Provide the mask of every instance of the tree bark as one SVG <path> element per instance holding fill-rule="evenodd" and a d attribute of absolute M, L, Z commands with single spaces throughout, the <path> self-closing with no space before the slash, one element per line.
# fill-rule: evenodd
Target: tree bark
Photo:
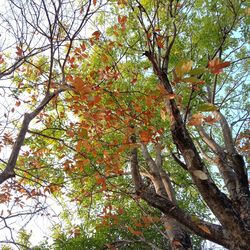
<path fill-rule="evenodd" d="M 163 218 L 164 224 L 164 228 L 165 226 L 167 236 L 169 240 L 170 244 L 172 250 L 188 250 L 192 249 L 192 245 L 190 237 L 188 233 L 183 228 L 178 221 L 177 222 L 174 218 L 165 215 Z"/>
<path fill-rule="evenodd" d="M 244 249 L 249 249 L 250 236 L 249 219 L 249 204 L 250 200 L 249 195 L 249 188 L 247 183 L 246 185 L 247 176 L 244 170 L 244 161 L 240 160 L 232 145 L 232 140 L 228 125 L 223 117 L 221 123 L 222 123 L 224 139 L 228 153 L 225 155 L 231 157 L 225 164 L 222 157 L 221 160 L 224 165 L 220 165 L 220 166 L 224 172 L 222 176 L 226 178 L 228 188 L 231 194 L 231 198 L 237 199 L 237 204 L 232 200 L 216 186 L 199 154 L 182 118 L 180 111 L 174 99 L 166 99 L 166 105 L 170 119 L 170 128 L 173 141 L 180 151 L 181 154 L 184 159 L 186 168 L 192 178 L 193 182 L 198 189 L 204 200 L 222 225 L 222 231 L 223 239 L 220 241 L 218 230 L 214 235 L 210 235 L 211 240 L 220 244 L 233 250 Z M 145 54 L 152 64 L 154 72 L 158 76 L 160 83 L 165 89 L 167 94 L 173 94 L 173 90 L 166 73 L 158 65 L 154 55 L 152 52 L 146 52 Z M 159 199 L 151 199 L 148 194 L 144 194 L 144 199 L 148 201 L 152 206 L 157 207 L 167 215 L 171 215 L 171 208 L 166 209 L 161 206 Z M 205 178 L 196 175 L 197 171 L 204 174 Z M 215 144 L 210 144 L 210 147 L 217 149 Z M 185 223 L 176 217 L 175 218 L 181 223 L 185 225 Z M 230 173 L 225 173 L 225 170 L 230 170 Z M 195 232 L 195 227 L 191 229 Z"/>

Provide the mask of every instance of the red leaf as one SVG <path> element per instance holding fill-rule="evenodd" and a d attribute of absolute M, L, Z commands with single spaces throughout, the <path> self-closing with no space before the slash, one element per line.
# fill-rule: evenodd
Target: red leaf
<path fill-rule="evenodd" d="M 69 57 L 68 60 L 69 63 L 72 64 L 74 63 L 75 59 L 74 57 Z"/>
<path fill-rule="evenodd" d="M 96 178 L 96 183 L 99 184 L 103 185 L 107 182 L 106 181 L 105 177 L 99 177 L 101 178 Z"/>
<path fill-rule="evenodd" d="M 230 66 L 230 62 L 228 61 L 221 63 L 215 66 L 216 69 L 220 69 L 225 68 Z"/>
<path fill-rule="evenodd" d="M 118 16 L 118 22 L 122 25 L 124 25 L 126 23 L 127 19 L 127 17 L 125 16 L 120 17 L 122 16 Z"/>
<path fill-rule="evenodd" d="M 23 51 L 20 47 L 16 46 L 17 52 L 16 53 L 19 57 L 23 56 Z"/>
<path fill-rule="evenodd" d="M 96 31 L 92 33 L 92 36 L 94 36 L 96 40 L 99 40 L 101 35 L 101 32 L 100 31 Z"/>
<path fill-rule="evenodd" d="M 0 54 L 0 64 L 4 62 L 3 56 Z"/>
<path fill-rule="evenodd" d="M 164 44 L 163 39 L 162 37 L 157 37 L 156 42 L 158 47 L 160 48 L 164 48 Z"/>
<path fill-rule="evenodd" d="M 131 83 L 134 85 L 137 81 L 137 79 L 135 78 L 133 79 L 132 79 Z"/>
<path fill-rule="evenodd" d="M 132 231 L 131 233 L 135 235 L 141 235 L 144 234 L 140 231 Z"/>
<path fill-rule="evenodd" d="M 230 62 L 229 61 L 223 62 L 221 62 L 219 58 L 216 58 L 214 59 L 210 61 L 209 60 L 208 67 L 209 68 L 211 69 L 211 73 L 216 74 L 218 74 L 224 71 L 222 69 L 230 66 Z"/>
<path fill-rule="evenodd" d="M 82 51 L 85 51 L 86 49 L 86 47 L 85 43 L 83 43 L 79 46 L 81 47 Z"/>
<path fill-rule="evenodd" d="M 221 69 L 215 69 L 215 68 L 211 70 L 211 73 L 215 74 L 219 74 L 223 72 L 223 70 Z"/>
<path fill-rule="evenodd" d="M 125 211 L 121 208 L 118 208 L 118 214 L 123 214 L 124 212 Z"/>

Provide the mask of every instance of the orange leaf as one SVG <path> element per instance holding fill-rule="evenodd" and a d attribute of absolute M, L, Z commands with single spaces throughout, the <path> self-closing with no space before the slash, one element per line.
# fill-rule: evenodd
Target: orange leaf
<path fill-rule="evenodd" d="M 49 184 L 48 188 L 47 186 L 49 192 L 54 193 L 58 191 L 59 191 L 59 186 L 55 184 L 51 184 L 53 183 Z"/>
<path fill-rule="evenodd" d="M 96 6 L 97 0 L 93 0 L 93 5 Z"/>
<path fill-rule="evenodd" d="M 135 235 L 142 235 L 142 232 L 140 231 L 136 231 L 131 227 L 129 226 L 127 227 L 130 232 Z"/>
<path fill-rule="evenodd" d="M 8 199 L 8 198 L 7 194 L 1 193 L 0 196 L 0 203 L 5 203 Z"/>
<path fill-rule="evenodd" d="M 97 176 L 96 181 L 96 183 L 99 184 L 104 185 L 106 182 L 106 178 L 104 177 L 100 177 L 98 178 Z"/>
<path fill-rule="evenodd" d="M 170 225 L 164 225 L 164 228 L 168 231 L 172 230 L 174 228 Z"/>
<path fill-rule="evenodd" d="M 117 1 L 118 5 L 127 5 L 127 0 L 119 0 Z"/>
<path fill-rule="evenodd" d="M 74 77 L 76 78 L 72 81 L 73 85 L 77 91 L 78 91 L 82 94 L 85 95 L 91 92 L 92 90 L 92 88 L 84 84 L 84 81 L 79 77 Z M 87 96 L 82 96 L 83 99 L 87 98 L 85 97 Z"/>
<path fill-rule="evenodd" d="M 78 141 L 77 145 L 76 146 L 76 151 L 79 152 L 80 152 L 82 148 L 82 145 L 81 141 Z"/>
<path fill-rule="evenodd" d="M 142 112 L 142 109 L 139 105 L 135 104 L 134 107 L 135 111 L 139 113 Z"/>
<path fill-rule="evenodd" d="M 15 104 L 17 107 L 20 106 L 21 103 L 18 99 L 18 102 L 17 100 Z"/>
<path fill-rule="evenodd" d="M 198 114 L 191 115 L 193 116 L 189 119 L 188 124 L 190 126 L 197 126 L 202 124 L 203 120 L 203 115 L 200 113 L 196 113 Z"/>
<path fill-rule="evenodd" d="M 74 136 L 74 131 L 73 130 L 69 130 L 66 132 L 68 136 L 73 138 Z"/>
<path fill-rule="evenodd" d="M 220 63 L 220 59 L 218 58 L 216 58 L 214 59 L 210 61 L 209 60 L 208 67 L 209 68 L 213 68 Z"/>
<path fill-rule="evenodd" d="M 172 243 L 175 247 L 182 247 L 183 246 L 181 242 L 175 239 L 174 239 Z"/>
<path fill-rule="evenodd" d="M 79 77 L 75 77 L 74 82 L 73 82 L 76 87 L 79 88 L 83 86 L 84 84 L 83 80 Z"/>
<path fill-rule="evenodd" d="M 211 233 L 210 229 L 205 225 L 199 224 L 197 226 L 203 231 L 206 233 L 211 234 Z"/>
<path fill-rule="evenodd" d="M 211 73 L 215 74 L 219 74 L 223 72 L 223 70 L 221 69 L 213 69 L 212 68 Z"/>
<path fill-rule="evenodd" d="M 211 125 L 218 121 L 218 118 L 213 117 L 211 116 L 207 116 L 209 117 L 204 117 L 204 121 L 209 124 Z"/>
<path fill-rule="evenodd" d="M 166 95 L 167 93 L 166 89 L 165 88 L 162 84 L 158 84 L 157 87 L 160 92 L 162 95 Z"/>
<path fill-rule="evenodd" d="M 144 223 L 146 224 L 153 223 L 153 218 L 149 216 L 142 216 L 141 218 Z"/>
<path fill-rule="evenodd" d="M 80 54 L 81 52 L 80 48 L 76 48 L 74 51 L 75 54 Z"/>
<path fill-rule="evenodd" d="M 152 33 L 147 33 L 147 37 L 150 39 L 152 37 Z"/>
<path fill-rule="evenodd" d="M 166 95 L 167 99 L 171 100 L 174 99 L 175 99 L 176 95 L 174 94 L 168 94 Z"/>
<path fill-rule="evenodd" d="M 142 141 L 144 142 L 148 142 L 149 141 L 151 137 L 148 131 L 140 131 L 140 136 Z"/>
<path fill-rule="evenodd" d="M 135 235 L 141 235 L 144 234 L 140 231 L 132 231 L 131 233 Z"/>

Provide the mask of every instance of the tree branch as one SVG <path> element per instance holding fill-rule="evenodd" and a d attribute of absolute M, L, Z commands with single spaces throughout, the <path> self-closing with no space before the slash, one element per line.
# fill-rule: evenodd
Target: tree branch
<path fill-rule="evenodd" d="M 11 152 L 8 162 L 4 169 L 0 175 L 0 184 L 1 184 L 5 181 L 10 178 L 15 177 L 15 173 L 14 171 L 16 164 L 17 158 L 18 158 L 21 147 L 22 146 L 30 123 L 41 111 L 50 101 L 52 99 L 56 96 L 61 92 L 65 90 L 65 88 L 62 88 L 52 93 L 48 93 L 34 111 L 30 113 L 25 113 L 21 128 L 14 145 Z"/>

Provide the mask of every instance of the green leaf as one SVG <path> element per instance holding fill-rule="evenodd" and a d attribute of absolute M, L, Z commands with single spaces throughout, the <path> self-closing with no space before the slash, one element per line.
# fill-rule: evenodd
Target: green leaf
<path fill-rule="evenodd" d="M 218 108 L 212 104 L 208 103 L 203 103 L 205 104 L 200 104 L 197 109 L 198 111 L 203 112 L 209 112 L 216 111 Z"/>
<path fill-rule="evenodd" d="M 184 74 L 189 72 L 191 69 L 193 62 L 191 61 L 182 61 L 178 63 L 175 68 L 175 71 L 178 77 L 182 78 Z"/>
<path fill-rule="evenodd" d="M 184 78 L 180 81 L 194 84 L 201 84 L 206 83 L 204 81 L 195 77 L 186 77 L 188 78 Z"/>
<path fill-rule="evenodd" d="M 204 73 L 208 71 L 207 68 L 199 67 L 200 68 L 196 68 L 189 71 L 189 74 L 193 76 L 194 75 L 199 75 Z"/>

